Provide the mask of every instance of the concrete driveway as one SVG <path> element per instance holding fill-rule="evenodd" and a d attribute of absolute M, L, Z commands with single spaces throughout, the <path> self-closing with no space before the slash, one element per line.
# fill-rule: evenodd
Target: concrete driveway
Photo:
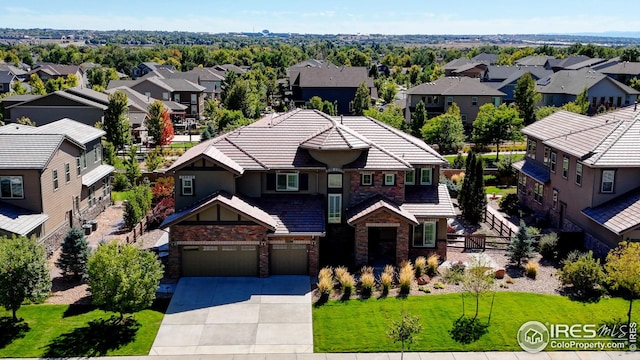
<path fill-rule="evenodd" d="M 150 352 L 150 355 L 236 354 L 269 353 L 313 353 L 313 346 L 310 281 L 309 276 L 272 276 L 264 279 L 246 277 L 182 278 L 179 282 Z"/>

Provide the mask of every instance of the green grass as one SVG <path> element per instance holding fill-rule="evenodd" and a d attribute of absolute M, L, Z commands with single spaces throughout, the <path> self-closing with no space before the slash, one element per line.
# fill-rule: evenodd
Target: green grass
<path fill-rule="evenodd" d="M 509 154 L 508 152 L 504 153 L 501 152 L 499 155 L 499 160 L 503 159 L 507 156 L 511 156 L 512 158 L 512 162 L 516 162 L 524 159 L 525 155 L 526 154 Z M 479 154 L 486 160 L 484 161 L 493 162 L 495 159 L 495 155 L 485 155 Z M 443 157 L 452 164 L 453 162 L 457 156 L 458 155 L 447 155 Z M 461 158 L 466 159 L 467 155 L 468 154 L 463 154 Z"/>
<path fill-rule="evenodd" d="M 583 303 L 570 300 L 566 297 L 526 293 L 497 292 L 490 325 L 487 333 L 474 343 L 463 345 L 452 340 L 448 332 L 451 328 L 453 323 L 462 313 L 461 294 L 416 296 L 402 299 L 397 298 L 354 300 L 344 302 L 332 301 L 313 309 L 314 352 L 376 352 L 399 351 L 400 346 L 387 338 L 386 333 L 391 319 L 398 319 L 403 310 L 420 318 L 424 329 L 415 339 L 410 351 L 521 351 L 516 338 L 517 331 L 522 324 L 528 321 L 535 320 L 542 322 L 571 324 L 588 323 L 598 324 L 618 318 L 626 319 L 628 301 L 619 298 L 603 299 L 596 303 Z M 491 297 L 481 298 L 479 319 L 486 322 L 488 316 Z M 475 304 L 471 296 L 465 296 L 466 315 L 473 316 Z M 634 322 L 640 320 L 640 310 L 636 306 L 633 315 Z"/>
<path fill-rule="evenodd" d="M 127 197 L 128 192 L 126 191 L 112 191 L 111 194 L 111 198 L 113 203 L 117 203 L 116 202 L 125 200 Z"/>
<path fill-rule="evenodd" d="M 192 141 L 190 142 L 174 142 L 168 145 L 168 147 L 173 148 L 179 148 L 188 149 L 199 143 L 199 141 Z M 192 135 L 193 140 L 194 139 L 200 139 L 200 135 Z"/>
<path fill-rule="evenodd" d="M 504 196 L 508 194 L 513 194 L 517 193 L 517 188 L 515 187 L 508 187 L 508 188 L 492 186 L 486 186 L 485 189 L 487 195 L 491 195 L 492 194 Z"/>
<path fill-rule="evenodd" d="M 100 321 L 110 319 L 114 314 L 98 310 L 88 305 L 23 305 L 17 312 L 18 318 L 23 318 L 29 329 L 17 336 L 7 321 L 11 314 L 5 310 L 0 311 L 0 357 L 69 357 L 113 355 L 147 355 L 150 350 L 169 301 L 163 300 L 150 309 L 135 313 L 135 326 L 116 325 L 111 321 Z"/>

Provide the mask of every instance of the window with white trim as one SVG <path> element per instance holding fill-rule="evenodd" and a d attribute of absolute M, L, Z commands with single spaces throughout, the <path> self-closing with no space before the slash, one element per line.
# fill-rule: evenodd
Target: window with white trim
<path fill-rule="evenodd" d="M 76 170 L 77 176 L 80 176 L 81 172 L 81 161 L 80 157 L 77 157 L 76 160 Z"/>
<path fill-rule="evenodd" d="M 542 204 L 544 193 L 544 186 L 543 184 L 539 182 L 535 182 L 534 187 L 534 199 L 537 203 Z"/>
<path fill-rule="evenodd" d="M 101 144 L 98 144 L 94 145 L 94 162 L 97 162 L 101 160 L 102 151 L 102 147 Z"/>
<path fill-rule="evenodd" d="M 167 92 L 163 92 L 162 95 L 162 99 L 166 101 L 167 101 L 171 98 L 169 98 L 169 93 Z"/>
<path fill-rule="evenodd" d="M 413 227 L 413 247 L 427 247 L 434 248 L 436 245 L 436 241 L 437 223 L 434 221 L 426 221 Z"/>
<path fill-rule="evenodd" d="M 70 170 L 70 163 L 66 162 L 64 166 L 65 172 L 65 179 L 66 183 L 69 183 L 71 179 Z"/>
<path fill-rule="evenodd" d="M 341 174 L 337 173 L 339 174 L 328 174 L 328 178 L 327 180 L 328 184 L 328 188 L 342 188 L 342 183 L 343 179 Z"/>
<path fill-rule="evenodd" d="M 549 167 L 550 165 L 550 148 L 547 146 L 545 146 L 544 149 L 544 153 L 543 162 L 545 166 Z"/>
<path fill-rule="evenodd" d="M 520 172 L 519 175 L 518 180 L 520 190 L 524 191 L 526 188 L 526 183 L 527 177 L 524 173 Z"/>
<path fill-rule="evenodd" d="M 59 188 L 58 175 L 57 169 L 53 169 L 52 171 L 53 185 L 54 190 L 56 190 Z"/>
<path fill-rule="evenodd" d="M 298 191 L 298 173 L 277 173 L 276 176 L 276 191 Z"/>
<path fill-rule="evenodd" d="M 341 223 L 342 194 L 328 194 L 328 223 Z"/>
<path fill-rule="evenodd" d="M 550 155 L 550 167 L 551 171 L 555 173 L 556 169 L 557 159 L 557 153 L 554 151 L 552 151 Z"/>
<path fill-rule="evenodd" d="M 602 173 L 601 192 L 606 193 L 611 193 L 614 191 L 614 187 L 615 171 L 613 170 L 603 170 Z"/>
<path fill-rule="evenodd" d="M 421 172 L 420 177 L 420 185 L 432 185 L 433 181 L 432 177 L 433 173 L 433 168 L 427 167 L 429 168 L 421 168 L 420 171 Z"/>
<path fill-rule="evenodd" d="M 384 174 L 384 185 L 387 186 L 391 186 L 395 185 L 395 174 Z"/>
<path fill-rule="evenodd" d="M 362 173 L 361 176 L 361 185 L 368 186 L 374 185 L 373 184 L 373 174 L 371 173 Z"/>
<path fill-rule="evenodd" d="M 194 189 L 194 176 L 182 176 L 180 177 L 181 185 L 181 195 L 186 196 L 192 196 L 195 194 Z"/>
<path fill-rule="evenodd" d="M 478 97 L 471 97 L 471 101 L 473 106 L 476 106 L 478 103 Z"/>
<path fill-rule="evenodd" d="M 530 158 L 535 159 L 536 151 L 536 141 L 531 139 L 528 139 L 527 144 L 526 156 Z"/>
<path fill-rule="evenodd" d="M 562 171 L 562 176 L 565 180 L 566 179 L 568 178 L 569 166 L 569 159 L 567 156 L 563 156 Z"/>
<path fill-rule="evenodd" d="M 190 103 L 193 104 L 197 104 L 197 94 L 191 94 L 190 97 L 191 97 L 190 99 Z"/>
<path fill-rule="evenodd" d="M 452 105 L 453 101 L 454 98 L 452 96 L 448 96 L 447 99 L 447 105 L 450 106 Z"/>
<path fill-rule="evenodd" d="M 179 103 L 180 103 L 181 99 L 180 95 L 181 94 L 178 93 L 174 94 L 174 102 Z"/>
<path fill-rule="evenodd" d="M 414 185 L 415 183 L 415 170 L 412 170 L 405 173 L 405 185 Z"/>
<path fill-rule="evenodd" d="M 581 163 L 577 162 L 576 165 L 576 184 L 581 186 L 582 184 L 582 176 L 583 166 Z"/>
<path fill-rule="evenodd" d="M 84 169 L 87 168 L 86 152 L 84 150 L 81 155 L 82 168 Z"/>
<path fill-rule="evenodd" d="M 0 198 L 5 199 L 20 199 L 24 198 L 23 176 L 0 176 Z"/>

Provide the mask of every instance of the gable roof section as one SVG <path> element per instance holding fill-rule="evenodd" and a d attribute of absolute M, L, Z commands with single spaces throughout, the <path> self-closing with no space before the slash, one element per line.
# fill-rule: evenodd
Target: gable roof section
<path fill-rule="evenodd" d="M 273 217 L 258 207 L 235 195 L 231 195 L 223 191 L 219 191 L 188 208 L 180 210 L 166 218 L 160 226 L 160 228 L 165 228 L 176 224 L 214 205 L 219 204 L 223 205 L 265 227 L 272 231 L 276 229 L 277 223 Z"/>
<path fill-rule="evenodd" d="M 11 71 L 5 70 L 0 70 L 0 83 L 7 84 L 13 81 L 16 79 L 15 75 L 10 72 Z"/>
<path fill-rule="evenodd" d="M 364 82 L 370 88 L 374 86 L 372 78 L 368 76 L 368 69 L 365 67 L 329 67 L 323 66 L 321 67 L 305 67 L 297 68 L 293 71 L 297 74 L 298 81 L 298 85 L 303 88 L 308 87 L 353 88 L 357 88 L 360 83 Z"/>
<path fill-rule="evenodd" d="M 49 64 L 43 64 L 37 67 L 30 71 L 30 73 L 36 73 L 40 71 L 52 76 L 66 76 L 71 74 L 75 74 L 79 72 L 79 66 L 75 65 L 50 64 Z"/>
<path fill-rule="evenodd" d="M 42 126 L 35 127 L 17 124 L 11 124 L 6 126 L 0 127 L 0 133 L 5 134 L 52 134 L 65 135 L 72 139 L 79 144 L 84 144 L 101 137 L 107 133 L 102 130 L 76 121 L 68 118 L 64 118 Z"/>
<path fill-rule="evenodd" d="M 424 83 L 416 86 L 408 90 L 406 94 L 413 95 L 433 95 L 466 96 L 504 96 L 505 94 L 480 82 L 480 80 L 475 78 L 461 77 L 445 77 L 432 82 Z"/>
<path fill-rule="evenodd" d="M 203 92 L 206 88 L 188 80 L 183 78 L 166 78 L 158 80 L 162 82 L 171 88 L 175 91 L 188 92 Z"/>
<path fill-rule="evenodd" d="M 0 202 L 0 230 L 10 233 L 25 236 L 49 219 L 47 214 L 35 213 L 29 210 L 6 203 Z"/>
<path fill-rule="evenodd" d="M 585 87 L 589 89 L 602 81 L 606 81 L 610 82 L 628 94 L 638 95 L 640 92 L 609 77 L 597 71 L 586 68 L 578 70 L 562 70 L 555 73 L 549 77 L 538 81 L 536 88 L 537 92 L 548 94 L 562 94 L 577 95 L 583 91 Z"/>
<path fill-rule="evenodd" d="M 400 208 L 411 213 L 416 217 L 439 218 L 445 217 L 452 218 L 456 216 L 456 212 L 454 208 L 446 186 L 445 184 L 438 184 L 438 187 L 430 186 L 409 186 L 405 188 L 405 201 Z"/>
<path fill-rule="evenodd" d="M 97 108 L 103 110 L 103 111 L 107 109 L 107 105 L 64 91 L 56 91 L 51 93 L 33 98 L 29 100 L 6 107 L 8 109 L 16 107 L 34 103 L 44 98 L 49 97 L 61 97 L 72 101 L 82 105 Z M 49 106 L 48 104 L 43 106 Z"/>
<path fill-rule="evenodd" d="M 353 131 L 343 126 L 339 125 L 334 122 L 333 124 L 325 128 L 314 134 L 300 143 L 300 146 L 307 149 L 328 150 L 341 150 L 364 149 L 370 148 L 369 141 Z"/>
<path fill-rule="evenodd" d="M 640 62 L 620 62 L 622 63 L 615 64 L 600 70 L 599 71 L 605 74 L 618 75 L 618 74 L 623 75 L 621 74 L 628 75 L 640 75 Z"/>
<path fill-rule="evenodd" d="M 640 114 L 631 120 L 615 122 L 615 126 L 597 145 L 593 150 L 593 155 L 583 161 L 584 163 L 594 167 L 636 167 L 640 166 Z"/>
<path fill-rule="evenodd" d="M 401 208 L 400 206 L 380 195 L 378 195 L 371 198 L 367 199 L 347 210 L 347 223 L 352 225 L 369 217 L 380 211 L 387 211 L 402 219 L 404 219 L 409 223 L 416 225 L 418 224 L 416 217 L 410 212 Z"/>
<path fill-rule="evenodd" d="M 65 135 L 59 134 L 21 134 L 0 132 L 0 169 L 44 169 L 47 165 L 52 157 L 63 141 L 68 140 L 82 149 L 86 149 L 83 145 L 74 141 Z M 0 129 L 13 125 L 6 125 Z"/>
<path fill-rule="evenodd" d="M 593 208 L 589 207 L 582 210 L 583 214 L 592 220 L 618 235 L 640 226 L 640 187 L 627 193 L 617 197 L 598 206 Z"/>
<path fill-rule="evenodd" d="M 190 164 L 196 159 L 205 158 L 231 171 L 236 174 L 241 174 L 245 171 L 244 167 L 239 164 L 217 148 L 216 148 L 214 143 L 210 140 L 204 142 L 194 146 L 188 150 L 177 160 L 172 164 L 168 171 L 176 171 Z"/>
<path fill-rule="evenodd" d="M 549 61 L 556 58 L 552 56 L 543 55 L 539 55 L 541 56 L 527 56 L 523 58 L 517 60 L 514 62 L 518 65 L 531 66 L 546 66 L 544 65 Z"/>

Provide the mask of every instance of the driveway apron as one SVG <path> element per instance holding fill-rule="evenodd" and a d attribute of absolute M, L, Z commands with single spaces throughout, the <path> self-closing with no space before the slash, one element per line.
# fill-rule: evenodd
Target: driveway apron
<path fill-rule="evenodd" d="M 313 347 L 310 281 L 309 276 L 272 276 L 267 278 L 237 277 L 182 278 L 179 282 L 163 320 L 149 355 L 243 354 L 296 353 L 313 353 Z"/>

